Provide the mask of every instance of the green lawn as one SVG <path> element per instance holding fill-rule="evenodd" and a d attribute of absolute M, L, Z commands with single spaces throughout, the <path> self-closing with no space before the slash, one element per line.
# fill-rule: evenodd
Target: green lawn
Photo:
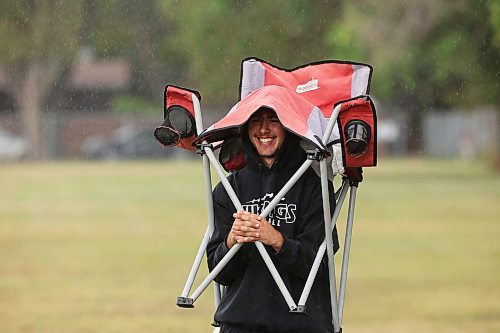
<path fill-rule="evenodd" d="M 0 164 L 0 332 L 70 333 L 89 332 L 209 332 L 214 308 L 211 287 L 199 298 L 194 309 L 180 309 L 175 306 L 176 297 L 180 295 L 206 226 L 206 212 L 201 161 L 107 163 L 80 162 Z M 379 167 L 365 170 L 365 180 L 359 187 L 343 326 L 345 332 L 500 332 L 500 176 L 493 174 L 481 163 L 434 160 L 382 160 Z M 346 224 L 344 216 L 339 222 L 340 228 Z M 200 274 L 207 272 L 203 264 Z"/>

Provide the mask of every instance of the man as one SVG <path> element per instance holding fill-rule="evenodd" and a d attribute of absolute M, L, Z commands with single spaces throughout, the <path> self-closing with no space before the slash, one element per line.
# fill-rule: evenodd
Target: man
<path fill-rule="evenodd" d="M 295 300 L 299 298 L 319 247 L 324 238 L 324 227 L 320 178 L 309 168 L 269 215 L 266 219 L 258 216 L 306 159 L 305 152 L 299 147 L 299 138 L 284 129 L 274 110 L 262 108 L 254 113 L 245 125 L 242 137 L 245 150 L 246 167 L 230 175 L 228 179 L 242 203 L 244 210 L 235 212 L 235 208 L 222 185 L 218 183 L 213 193 L 215 221 L 215 229 L 207 248 L 208 266 L 211 271 L 236 243 L 244 244 L 214 280 L 227 287 L 215 315 L 215 320 L 221 323 L 221 333 L 306 332 L 322 333 L 333 332 L 326 255 L 323 261 L 307 302 L 307 315 L 290 313 L 287 304 L 253 243 L 258 240 L 264 244 L 286 286 Z M 335 249 L 339 248 L 335 230 L 334 237 Z M 333 191 L 331 191 L 331 205 L 334 209 Z"/>

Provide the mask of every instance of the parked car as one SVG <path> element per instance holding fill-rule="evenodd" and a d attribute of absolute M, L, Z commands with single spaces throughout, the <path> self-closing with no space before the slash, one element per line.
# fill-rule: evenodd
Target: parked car
<path fill-rule="evenodd" d="M 27 141 L 22 137 L 14 134 L 0 127 L 0 160 L 19 160 L 24 157 L 27 153 L 28 147 Z"/>
<path fill-rule="evenodd" d="M 104 159 L 108 160 L 129 159 L 153 159 L 166 158 L 181 153 L 175 148 L 167 149 L 157 142 L 153 135 L 153 130 L 148 128 L 139 130 L 129 124 L 120 128 L 107 137 L 91 137 L 85 140 L 81 146 L 81 152 L 84 157 L 91 159 Z"/>

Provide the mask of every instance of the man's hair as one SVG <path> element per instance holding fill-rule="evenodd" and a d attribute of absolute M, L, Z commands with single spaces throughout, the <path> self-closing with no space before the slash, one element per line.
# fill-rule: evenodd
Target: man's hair
<path fill-rule="evenodd" d="M 253 117 L 257 112 L 262 111 L 269 111 L 271 112 L 279 118 L 277 115 L 276 111 L 275 110 L 271 108 L 266 106 L 261 106 L 263 107 L 260 107 L 252 113 L 252 114 L 249 118 L 249 119 Z"/>

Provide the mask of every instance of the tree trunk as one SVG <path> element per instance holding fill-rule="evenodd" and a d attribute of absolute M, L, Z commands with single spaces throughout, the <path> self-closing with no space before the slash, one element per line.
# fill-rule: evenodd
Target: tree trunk
<path fill-rule="evenodd" d="M 64 67 L 61 60 L 57 57 L 53 57 L 48 59 L 38 59 L 29 61 L 24 65 L 13 67 L 11 73 L 12 87 L 15 87 L 13 93 L 16 100 L 16 106 L 20 113 L 23 126 L 24 135 L 28 142 L 28 146 L 27 159 L 38 160 L 45 157 L 44 135 L 42 126 L 43 112 L 49 95 L 63 72 Z"/>
<path fill-rule="evenodd" d="M 498 110 L 497 109 L 496 120 L 496 139 L 494 145 L 495 143 L 495 150 L 493 159 L 494 161 L 494 168 L 496 172 L 500 173 L 500 111 Z"/>
<path fill-rule="evenodd" d="M 41 116 L 43 103 L 42 98 L 42 93 L 40 89 L 40 83 L 42 79 L 43 70 L 41 62 L 35 61 L 28 63 L 25 74 L 20 83 L 20 89 L 16 92 L 18 95 L 17 100 L 22 119 L 24 133 L 29 145 L 27 158 L 35 160 L 41 159 L 43 156 L 43 146 L 44 146 L 41 122 Z"/>

